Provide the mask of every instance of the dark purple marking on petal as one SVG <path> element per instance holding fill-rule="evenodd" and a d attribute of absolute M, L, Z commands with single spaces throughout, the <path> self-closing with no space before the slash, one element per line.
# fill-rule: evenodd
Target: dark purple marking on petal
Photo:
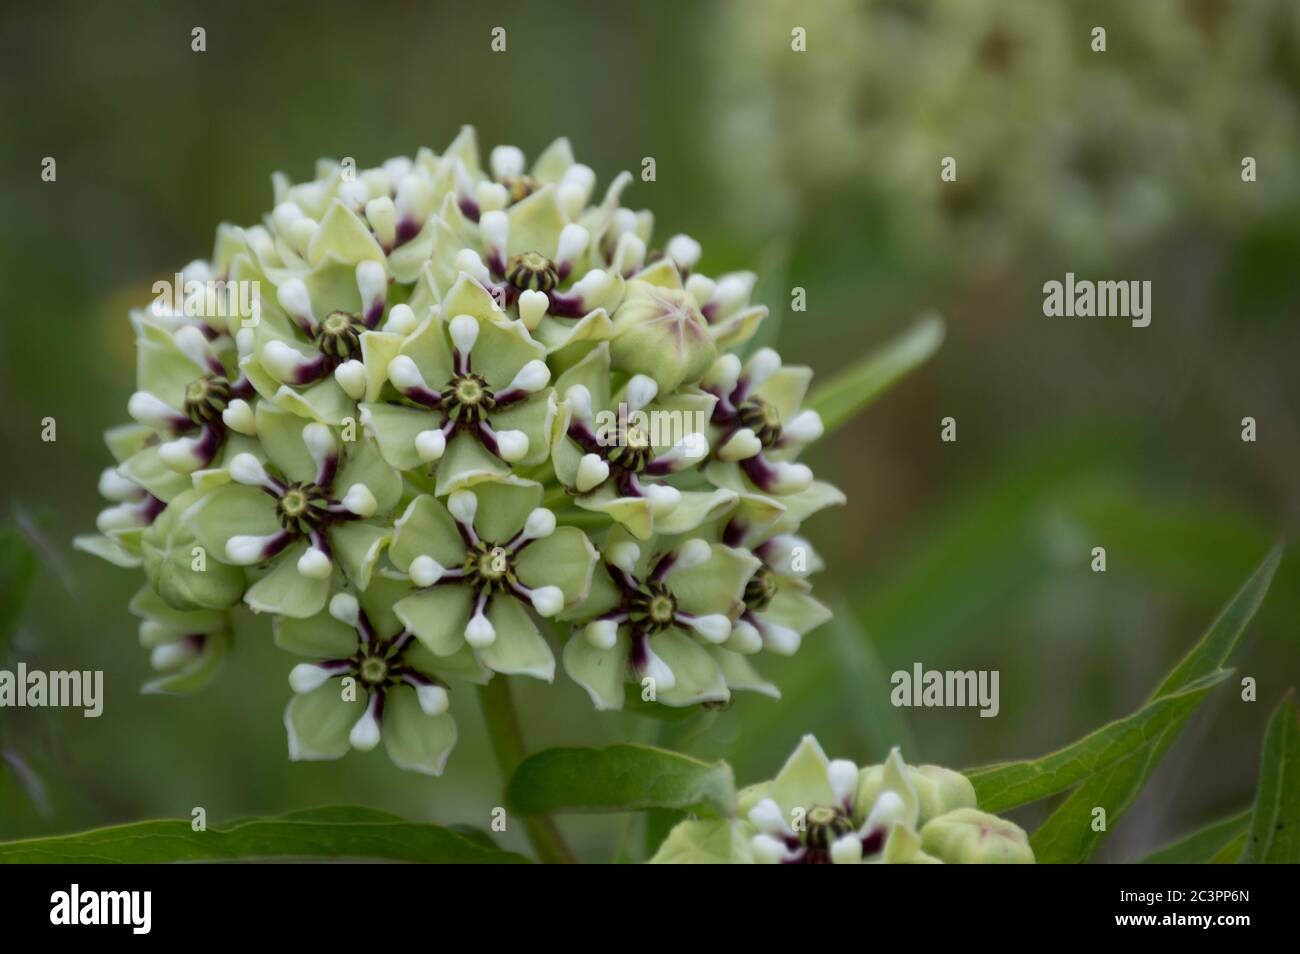
<path fill-rule="evenodd" d="M 337 361 L 324 354 L 320 354 L 295 368 L 293 376 L 293 383 L 299 385 L 309 384 L 319 380 L 331 372 Z"/>
<path fill-rule="evenodd" d="M 742 469 L 752 482 L 761 489 L 770 492 L 777 482 L 777 472 L 768 465 L 762 453 L 752 457 L 739 462 Z"/>
<path fill-rule="evenodd" d="M 366 309 L 363 320 L 364 325 L 368 329 L 374 329 L 377 325 L 384 314 L 386 301 L 384 297 L 380 296 Z"/>
<path fill-rule="evenodd" d="M 677 554 L 670 551 L 662 556 L 654 566 L 649 576 L 649 579 L 656 582 L 661 582 L 666 575 L 670 572 L 677 561 Z"/>
<path fill-rule="evenodd" d="M 339 462 L 338 453 L 331 453 L 323 457 L 319 464 L 315 483 L 322 488 L 328 490 L 331 486 L 337 474 Z"/>
<path fill-rule="evenodd" d="M 740 547 L 749 529 L 746 523 L 738 517 L 728 522 L 723 531 L 722 541 L 725 545 L 733 547 Z M 766 542 L 755 550 L 756 555 L 762 546 L 767 546 Z"/>
<path fill-rule="evenodd" d="M 263 561 L 271 559 L 286 549 L 293 540 L 293 535 L 287 531 L 281 530 L 274 535 L 263 547 L 260 557 Z"/>
<path fill-rule="evenodd" d="M 458 206 L 461 212 L 471 221 L 476 223 L 479 221 L 481 213 L 480 208 L 475 200 L 467 196 L 462 196 L 458 198 Z"/>
<path fill-rule="evenodd" d="M 579 294 L 554 291 L 548 293 L 549 304 L 547 313 L 554 317 L 573 318 L 580 318 L 585 316 L 589 310 L 585 305 L 584 298 Z"/>

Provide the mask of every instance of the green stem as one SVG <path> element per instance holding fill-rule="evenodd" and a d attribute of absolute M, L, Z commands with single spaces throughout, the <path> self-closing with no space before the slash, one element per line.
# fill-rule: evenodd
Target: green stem
<path fill-rule="evenodd" d="M 506 676 L 497 673 L 486 685 L 478 687 L 479 700 L 490 740 L 505 785 L 525 756 L 525 749 L 511 689 Z M 575 859 L 549 815 L 539 814 L 523 817 L 528 838 L 541 862 L 545 863 L 575 863 Z"/>

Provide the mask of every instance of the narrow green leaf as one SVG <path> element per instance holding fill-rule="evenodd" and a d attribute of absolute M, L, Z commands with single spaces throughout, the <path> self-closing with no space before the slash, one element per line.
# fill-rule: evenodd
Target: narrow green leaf
<path fill-rule="evenodd" d="M 1234 864 L 1239 862 L 1244 851 L 1247 839 L 1249 834 L 1248 830 L 1243 830 L 1208 861 L 1209 864 Z"/>
<path fill-rule="evenodd" d="M 699 813 L 727 815 L 734 811 L 735 795 L 733 772 L 726 762 L 709 763 L 663 749 L 640 745 L 616 745 L 604 748 L 556 748 L 542 751 L 526 759 L 516 770 L 507 787 L 506 804 L 511 811 L 526 815 L 558 811 L 619 811 L 667 808 Z"/>
<path fill-rule="evenodd" d="M 902 378 L 925 362 L 937 351 L 945 336 L 944 320 L 936 315 L 929 315 L 920 319 L 909 329 L 849 368 L 838 373 L 813 391 L 805 405 L 819 412 L 827 432 L 848 421 Z"/>
<path fill-rule="evenodd" d="M 334 820 L 251 819 L 204 831 L 193 831 L 189 820 L 154 820 L 116 826 L 69 835 L 0 843 L 0 863 L 155 863 L 262 859 L 329 858 L 374 859 L 437 863 L 526 863 L 527 859 L 440 826 L 387 820 L 364 820 L 390 816 L 367 809 L 337 807 L 293 813 L 289 818 Z"/>
<path fill-rule="evenodd" d="M 1300 863 L 1300 715 L 1297 711 L 1294 689 L 1286 694 L 1270 720 L 1265 736 L 1258 789 L 1247 841 L 1241 859 L 1242 863 Z"/>
<path fill-rule="evenodd" d="M 1173 843 L 1141 859 L 1141 864 L 1193 864 L 1210 863 L 1245 835 L 1251 818 L 1251 812 L 1247 810 L 1233 816 L 1212 824 Z"/>
<path fill-rule="evenodd" d="M 1086 780 L 1066 798 L 1031 837 L 1036 858 L 1042 863 L 1082 863 L 1088 860 L 1109 831 L 1137 797 L 1152 772 L 1190 718 L 1191 712 L 1173 721 L 1150 742 Z M 1267 592 L 1282 553 L 1280 547 L 1273 550 L 1221 612 L 1195 646 L 1165 678 L 1153 698 L 1185 689 L 1221 668 L 1228 659 Z M 1098 830 L 1099 808 L 1104 814 L 1104 826 Z"/>
<path fill-rule="evenodd" d="M 975 788 L 981 810 L 996 813 L 1036 801 L 1070 788 L 1150 742 L 1175 722 L 1186 718 L 1204 699 L 1209 692 L 1229 675 L 1229 671 L 1219 671 L 1178 692 L 1154 700 L 1132 715 L 1105 725 L 1072 745 L 1035 760 L 996 764 L 965 772 Z"/>
<path fill-rule="evenodd" d="M 1229 604 L 1223 609 L 1202 638 L 1169 674 L 1153 694 L 1159 696 L 1176 690 L 1223 666 L 1233 651 L 1247 625 L 1262 603 L 1282 556 L 1282 546 L 1277 546 L 1268 555 Z"/>

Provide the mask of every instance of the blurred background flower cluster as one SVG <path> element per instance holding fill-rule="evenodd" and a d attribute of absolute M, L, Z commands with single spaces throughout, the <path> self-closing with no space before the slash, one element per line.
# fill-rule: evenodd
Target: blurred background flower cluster
<path fill-rule="evenodd" d="M 126 607 L 135 578 L 70 549 L 71 536 L 94 523 L 102 429 L 124 419 L 134 357 L 126 312 L 187 261 L 208 255 L 218 221 L 252 224 L 271 203 L 270 171 L 307 177 L 317 155 L 354 156 L 362 166 L 448 141 L 463 122 L 531 154 L 561 134 L 603 179 L 655 157 L 656 181 L 633 184 L 629 201 L 654 208 L 661 229 L 697 237 L 709 272 L 754 268 L 771 315 L 761 341 L 829 375 L 930 310 L 945 315 L 949 336 L 938 356 L 811 456 L 815 469 L 848 492 L 848 507 L 805 527 L 825 557 L 836 614 L 781 671 L 782 702 L 755 697 L 678 722 L 620 713 L 594 720 L 582 689 L 519 686 L 532 746 L 638 739 L 732 760 L 742 782 L 771 775 L 804 732 L 815 732 L 829 751 L 868 763 L 900 743 L 908 760 L 963 766 L 1042 753 L 1130 710 L 1200 632 L 1272 544 L 1300 522 L 1300 329 L 1300 8 L 1291 0 L 868 0 L 599 3 L 146 4 L 11 5 L 0 16 L 0 222 L 2 477 L 10 530 L 36 549 L 35 579 L 21 614 L 7 578 L 0 667 L 104 669 L 107 696 L 100 720 L 69 710 L 0 711 L 0 838 L 205 810 L 215 820 L 343 801 L 375 805 L 418 819 L 486 824 L 497 784 L 476 712 L 457 712 L 463 738 L 442 780 L 405 777 L 379 753 L 338 764 L 289 764 L 276 724 L 289 692 L 267 622 L 245 617 L 234 652 L 245 657 L 199 699 L 138 695 L 149 669 Z M 1300 675 L 1300 557 L 1288 555 L 1236 665 L 1260 684 L 1257 705 L 1222 690 L 1180 742 L 1100 857 L 1123 860 L 1249 802 L 1267 709 Z M 1153 282 L 1153 324 L 1043 318 L 1042 284 L 1065 275 Z M 918 662 L 930 669 L 1000 669 L 1001 711 L 893 709 L 888 674 Z M 572 833 L 590 856 L 613 842 L 623 821 L 615 816 Z M 1091 572 L 1092 547 L 1107 548 L 1107 572 Z M 507 28 L 507 52 L 489 50 L 494 26 Z M 940 161 L 956 158 L 958 181 L 940 182 Z M 957 442 L 939 441 L 945 416 L 957 419 Z M 792 288 L 806 289 L 807 311 L 790 311 Z M 1240 440 L 1245 416 L 1257 419 L 1258 441 Z M 40 181 L 45 156 L 57 159 L 57 181 Z M 206 29 L 207 52 L 191 51 L 193 27 Z M 1256 159 L 1257 182 L 1241 181 L 1245 156 Z M 40 440 L 45 417 L 57 421 L 57 442 Z M 791 50 L 793 28 L 806 30 L 807 52 Z M 1106 28 L 1106 52 L 1091 50 L 1096 26 Z"/>

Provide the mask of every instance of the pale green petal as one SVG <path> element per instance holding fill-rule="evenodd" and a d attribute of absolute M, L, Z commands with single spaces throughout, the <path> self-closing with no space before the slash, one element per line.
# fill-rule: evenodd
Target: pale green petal
<path fill-rule="evenodd" d="M 755 390 L 755 394 L 775 407 L 783 423 L 787 423 L 799 412 L 811 381 L 812 371 L 810 367 L 784 365 L 776 371 Z"/>
<path fill-rule="evenodd" d="M 400 475 L 384 461 L 375 442 L 364 434 L 359 434 L 356 441 L 344 442 L 341 446 L 350 450 L 331 485 L 331 495 L 337 500 L 343 500 L 352 486 L 359 483 L 365 485 L 373 495 L 377 503 L 376 516 L 384 516 L 396 505 L 401 495 L 402 483 Z"/>
<path fill-rule="evenodd" d="M 779 699 L 781 694 L 777 686 L 766 680 L 760 675 L 746 656 L 720 647 L 709 647 L 709 651 L 721 671 L 729 689 L 756 692 L 774 699 Z"/>
<path fill-rule="evenodd" d="M 575 606 L 567 609 L 558 616 L 559 620 L 584 622 L 617 608 L 621 602 L 621 593 L 612 581 L 603 564 L 598 564 L 593 571 L 589 590 L 585 598 Z"/>
<path fill-rule="evenodd" d="M 456 724 L 449 712 L 434 717 L 427 715 L 420 707 L 415 691 L 407 686 L 399 686 L 385 693 L 382 721 L 382 739 L 391 760 L 400 768 L 434 776 L 441 775 L 447 759 L 457 740 Z"/>
<path fill-rule="evenodd" d="M 516 557 L 516 570 L 521 582 L 531 588 L 549 585 L 559 586 L 564 591 L 566 607 L 575 604 L 586 596 L 590 587 L 598 553 L 582 531 L 573 527 L 558 527 L 551 536 L 532 541 Z"/>
<path fill-rule="evenodd" d="M 814 736 L 806 734 L 773 781 L 769 794 L 781 808 L 788 821 L 794 809 L 801 809 L 806 812 L 814 807 L 832 805 L 835 800 L 829 777 L 829 760 Z"/>
<path fill-rule="evenodd" d="M 142 560 L 140 555 L 127 549 L 120 541 L 100 534 L 90 534 L 73 537 L 73 548 L 98 557 L 120 567 L 131 568 L 141 566 Z"/>
<path fill-rule="evenodd" d="M 778 582 L 778 591 L 770 603 L 756 614 L 762 622 L 773 623 L 794 630 L 802 635 L 819 626 L 831 618 L 832 614 L 828 608 L 810 595 L 797 587 Z"/>
<path fill-rule="evenodd" d="M 334 618 L 326 610 L 306 619 L 277 618 L 273 622 L 272 629 L 275 646 L 294 654 L 314 659 L 336 659 L 349 657 L 358 649 L 358 635 L 354 628 Z"/>
<path fill-rule="evenodd" d="M 732 490 L 717 489 L 710 491 L 682 491 L 680 503 L 668 513 L 654 518 L 653 529 L 656 533 L 667 535 L 687 533 L 705 524 L 721 518 L 735 506 L 739 498 Z"/>
<path fill-rule="evenodd" d="M 356 404 L 337 382 L 332 374 L 302 389 L 285 385 L 280 386 L 273 399 L 276 406 L 298 417 L 321 422 L 333 426 L 339 426 L 349 419 L 355 420 Z"/>
<path fill-rule="evenodd" d="M 374 438 L 384 461 L 392 467 L 402 471 L 425 467 L 425 463 L 415 449 L 415 437 L 423 431 L 439 429 L 440 416 L 424 409 L 381 403 L 367 403 L 360 406 L 361 419 L 367 432 Z"/>
<path fill-rule="evenodd" d="M 762 563 L 750 553 L 721 544 L 711 544 L 712 554 L 707 563 L 684 570 L 676 567 L 665 577 L 665 582 L 677 598 L 682 610 L 696 614 L 729 613 L 735 603 L 742 599 L 746 583 Z"/>
<path fill-rule="evenodd" d="M 621 630 L 614 646 L 607 650 L 593 647 L 578 629 L 566 642 L 562 656 L 565 671 L 572 680 L 587 690 L 595 707 L 600 710 L 621 709 L 624 703 L 626 682 L 628 677 L 629 636 Z"/>
<path fill-rule="evenodd" d="M 273 568 L 246 592 L 244 599 L 254 612 L 272 612 L 295 618 L 305 618 L 315 615 L 324 607 L 331 587 L 330 579 L 317 579 L 304 576 L 297 570 L 297 562 L 307 548 L 305 544 L 297 544 L 275 558 Z"/>
<path fill-rule="evenodd" d="M 447 338 L 446 323 L 437 313 L 430 313 L 407 339 L 401 344 L 399 352 L 414 361 L 429 388 L 439 390 L 454 376 L 450 344 Z"/>
<path fill-rule="evenodd" d="M 900 796 L 904 806 L 901 820 L 910 827 L 915 828 L 919 817 L 920 805 L 919 797 L 906 766 L 902 759 L 900 750 L 897 746 L 892 749 L 884 764 L 882 783 L 882 790 L 891 791 Z M 864 805 L 861 810 L 869 814 L 870 808 Z"/>
<path fill-rule="evenodd" d="M 562 137 L 556 139 L 539 154 L 531 168 L 531 174 L 541 182 L 548 185 L 559 182 L 565 173 L 575 162 L 570 143 L 567 138 Z"/>
<path fill-rule="evenodd" d="M 177 347 L 170 334 L 147 322 L 141 322 L 137 327 L 137 389 L 150 393 L 178 412 L 184 405 L 185 391 L 189 384 L 207 372 L 191 360 Z"/>
<path fill-rule="evenodd" d="M 607 342 L 601 342 L 583 358 L 564 372 L 553 382 L 558 398 L 563 402 L 569 388 L 578 385 L 586 387 L 591 396 L 593 408 L 597 410 L 608 409 L 612 407 L 610 387 L 610 369 L 609 346 Z"/>
<path fill-rule="evenodd" d="M 606 514 L 626 529 L 639 540 L 647 540 L 652 536 L 653 530 L 651 507 L 648 499 L 644 497 L 619 497 L 607 481 L 594 492 L 574 498 L 577 505 L 583 509 Z"/>
<path fill-rule="evenodd" d="M 532 334 L 535 339 L 544 345 L 548 353 L 554 353 L 568 346 L 592 341 L 605 342 L 612 335 L 613 327 L 612 321 L 604 308 L 596 308 L 578 320 L 545 316 Z"/>
<path fill-rule="evenodd" d="M 449 322 L 458 315 L 465 314 L 478 319 L 480 326 L 480 341 L 485 326 L 506 322 L 508 319 L 491 294 L 473 278 L 464 273 L 459 273 L 443 299 L 441 305 L 444 322 Z M 476 344 L 475 349 L 476 358 L 480 346 Z"/>
<path fill-rule="evenodd" d="M 268 458 L 288 481 L 311 481 L 315 479 L 317 467 L 303 439 L 303 429 L 310 423 L 295 414 L 275 409 L 265 402 L 259 402 L 256 413 L 257 436 Z"/>
<path fill-rule="evenodd" d="M 421 495 L 413 500 L 396 523 L 396 532 L 388 553 L 395 566 L 405 572 L 414 558 L 423 555 L 430 556 L 446 569 L 458 568 L 465 560 L 466 548 L 453 519 L 443 504 L 430 495 Z"/>
<path fill-rule="evenodd" d="M 438 496 L 445 496 L 458 489 L 482 482 L 506 477 L 510 472 L 509 465 L 485 449 L 475 436 L 464 432 L 456 434 L 448 443 L 446 450 L 437 467 L 435 491 Z"/>
<path fill-rule="evenodd" d="M 375 565 L 391 538 L 391 531 L 383 524 L 367 521 L 352 521 L 334 524 L 329 531 L 329 539 L 338 562 L 349 580 L 360 589 L 365 589 L 369 584 Z"/>
<path fill-rule="evenodd" d="M 120 464 L 143 448 L 148 440 L 156 434 L 153 428 L 143 424 L 134 423 L 110 427 L 104 434 L 105 444 L 116 462 Z"/>
<path fill-rule="evenodd" d="M 842 491 L 830 484 L 822 481 L 814 481 L 809 487 L 800 492 L 781 496 L 780 503 L 787 509 L 781 524 L 788 522 L 797 525 L 824 508 L 831 506 L 843 505 L 847 499 Z"/>
<path fill-rule="evenodd" d="M 438 656 L 432 653 L 417 639 L 406 648 L 404 655 L 405 662 L 417 671 L 425 674 L 469 682 L 478 685 L 486 684 L 492 677 L 493 673 L 481 663 L 474 652 L 467 644 L 463 644 L 460 649 L 450 655 Z"/>
<path fill-rule="evenodd" d="M 160 444 L 155 444 L 143 448 L 118 466 L 118 473 L 138 484 L 158 499 L 169 502 L 192 488 L 190 475 L 179 473 L 164 463 L 160 455 Z"/>
<path fill-rule="evenodd" d="M 684 706 L 707 702 L 723 702 L 731 698 L 724 676 L 712 656 L 692 638 L 673 628 L 649 638 L 650 648 L 674 672 L 675 684 L 671 690 L 657 689 L 657 701 L 672 706 Z"/>
<path fill-rule="evenodd" d="M 714 335 L 719 351 L 734 350 L 752 338 L 768 314 L 768 307 L 756 304 L 710 326 L 710 331 Z"/>
<path fill-rule="evenodd" d="M 438 231 L 435 221 L 431 218 L 426 219 L 420 230 L 415 236 L 392 251 L 388 258 L 388 267 L 394 279 L 401 284 L 412 284 L 418 277 L 425 263 L 434 251 L 434 244 L 438 236 Z"/>
<path fill-rule="evenodd" d="M 265 536 L 277 533 L 281 529 L 276 516 L 275 499 L 260 489 L 228 482 L 203 495 L 180 514 L 182 522 L 208 552 L 209 557 L 224 561 L 228 560 L 226 545 L 230 537 L 242 535 Z"/>
<path fill-rule="evenodd" d="M 473 592 L 466 586 L 453 584 L 434 587 L 405 598 L 394 606 L 395 613 L 402 622 L 430 651 L 439 656 L 451 656 L 464 646 L 464 631 L 470 617 Z"/>
<path fill-rule="evenodd" d="M 314 266 L 319 265 L 329 256 L 332 260 L 354 265 L 364 260 L 386 261 L 384 252 L 364 222 L 339 199 L 333 199 L 307 249 L 307 259 Z"/>
<path fill-rule="evenodd" d="M 511 320 L 503 316 L 493 319 L 477 317 L 479 325 L 479 336 L 472 352 L 472 366 L 475 372 L 483 376 L 494 390 L 501 390 L 507 387 L 521 368 L 531 360 L 545 359 L 546 348 L 531 338 L 522 322 Z M 455 317 L 458 312 L 447 310 L 449 317 Z M 475 283 L 484 296 L 491 297 Z"/>
<path fill-rule="evenodd" d="M 414 592 L 414 586 L 408 580 L 396 579 L 380 573 L 372 576 L 365 589 L 356 594 L 360 607 L 366 614 L 374 631 L 382 638 L 390 638 L 403 631 L 404 625 L 393 611 L 394 605 Z"/>
<path fill-rule="evenodd" d="M 504 544 L 523 528 L 530 513 L 541 504 L 543 490 L 539 483 L 512 476 L 508 479 L 478 484 L 472 489 L 478 500 L 474 526 L 481 540 L 495 544 Z"/>
<path fill-rule="evenodd" d="M 295 695 L 285 710 L 284 721 L 288 736 L 290 760 L 296 761 L 339 759 L 350 750 L 349 736 L 352 728 L 363 713 L 365 705 L 365 693 L 359 692 L 357 701 L 343 701 L 341 679 L 332 679 L 309 693 Z"/>
<path fill-rule="evenodd" d="M 365 331 L 360 334 L 362 360 L 365 367 L 367 384 L 364 400 L 370 402 L 377 401 L 388 378 L 388 366 L 397 355 L 404 340 L 403 336 L 393 333 L 378 331 Z M 436 382 L 431 385 L 437 387 L 441 382 Z"/>
<path fill-rule="evenodd" d="M 508 208 L 509 231 L 507 243 L 507 256 L 533 251 L 551 258 L 555 253 L 560 232 L 567 223 L 567 219 L 557 203 L 557 187 L 546 186 Z"/>
<path fill-rule="evenodd" d="M 544 462 L 549 454 L 551 424 L 556 412 L 556 399 L 553 391 L 547 389 L 502 410 L 496 411 L 491 415 L 491 425 L 494 431 L 521 430 L 528 438 L 528 452 L 520 461 L 516 462 L 516 466 L 532 466 Z"/>
<path fill-rule="evenodd" d="M 480 662 L 497 673 L 529 675 L 550 682 L 554 679 L 555 661 L 552 651 L 520 601 L 508 595 L 499 595 L 492 599 L 486 615 L 496 632 L 496 638 L 492 643 L 478 651 Z"/>

